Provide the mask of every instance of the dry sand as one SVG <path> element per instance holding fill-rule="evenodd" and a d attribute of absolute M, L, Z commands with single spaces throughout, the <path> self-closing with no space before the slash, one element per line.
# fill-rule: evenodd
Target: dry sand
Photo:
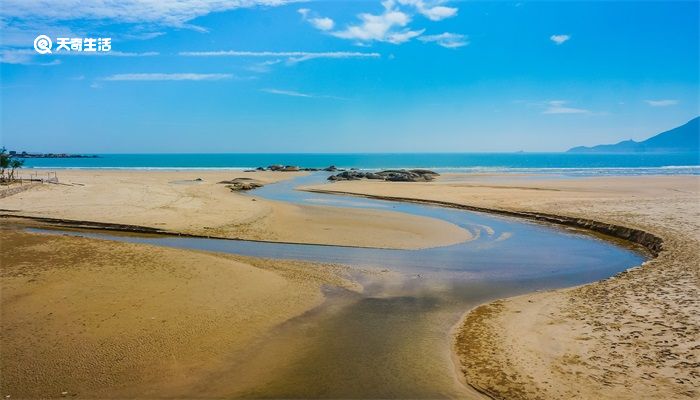
<path fill-rule="evenodd" d="M 286 172 L 244 172 L 239 170 L 217 171 L 58 170 L 61 185 L 42 185 L 0 200 L 1 213 L 9 214 L 135 225 L 191 234 L 282 242 L 328 244 L 354 246 L 411 249 L 450 245 L 471 239 L 469 232 L 445 221 L 395 212 L 357 209 L 345 209 L 339 213 L 337 208 L 322 206 L 304 206 L 271 201 L 240 193 L 234 193 L 218 182 L 239 177 L 251 178 L 266 184 L 298 176 L 302 173 Z"/>
<path fill-rule="evenodd" d="M 466 315 L 456 334 L 455 348 L 466 382 L 495 398 L 514 399 L 586 398 L 637 399 L 700 398 L 700 368 L 700 176 L 655 177 L 620 177 L 565 179 L 546 179 L 533 176 L 491 175 L 448 175 L 433 183 L 393 183 L 365 181 L 340 182 L 315 188 L 359 194 L 433 200 L 494 209 L 548 213 L 588 219 L 640 229 L 655 234 L 664 240 L 663 250 L 658 257 L 633 270 L 610 279 L 580 287 L 525 295 L 480 306 Z"/>
<path fill-rule="evenodd" d="M 2 319 L 0 334 L 0 394 L 4 398 L 40 398 L 80 396 L 84 398 L 175 397 L 212 397 L 200 383 L 210 381 L 212 376 L 234 376 L 237 372 L 231 356 L 246 349 L 276 326 L 320 304 L 323 300 L 322 284 L 358 290 L 355 284 L 345 278 L 346 270 L 340 267 L 288 261 L 273 261 L 58 235 L 34 234 L 14 229 L 5 224 L 0 229 L 0 315 Z"/>

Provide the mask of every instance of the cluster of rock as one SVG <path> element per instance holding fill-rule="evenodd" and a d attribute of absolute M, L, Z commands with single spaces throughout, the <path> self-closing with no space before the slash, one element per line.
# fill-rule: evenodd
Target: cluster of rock
<path fill-rule="evenodd" d="M 246 191 L 262 187 L 264 185 L 257 181 L 250 178 L 234 178 L 236 179 L 221 181 L 217 183 L 222 184 L 226 184 L 226 187 L 233 191 Z"/>
<path fill-rule="evenodd" d="M 328 180 L 333 181 L 356 180 L 366 179 L 379 180 L 398 182 L 424 182 L 434 180 L 439 174 L 433 171 L 420 169 L 413 169 L 411 170 L 386 170 L 378 172 L 364 172 L 355 170 L 345 171 L 335 175 L 330 176 Z"/>
<path fill-rule="evenodd" d="M 322 169 L 318 168 L 304 168 L 297 166 L 276 164 L 265 167 L 258 167 L 253 170 L 246 170 L 246 172 L 263 171 L 293 172 L 300 171 L 327 171 L 329 172 L 342 171 L 342 169 L 338 169 L 336 166 L 332 165 L 328 167 Z"/>
<path fill-rule="evenodd" d="M 275 164 L 264 167 L 259 167 L 254 170 L 247 171 L 273 171 L 282 172 L 315 171 L 340 172 L 329 177 L 328 180 L 333 181 L 356 180 L 365 179 L 380 180 L 398 182 L 424 182 L 434 180 L 439 174 L 433 171 L 423 169 L 397 170 L 385 170 L 377 172 L 365 172 L 352 168 L 348 170 L 337 168 L 334 164 L 325 168 L 303 168 L 298 166 Z M 256 187 L 248 187 L 247 183 L 239 182 L 233 185 L 232 181 L 225 181 L 224 183 L 228 183 L 234 187 L 244 187 L 240 189 L 231 188 L 233 190 L 249 190 Z"/>
<path fill-rule="evenodd" d="M 276 165 L 271 165 L 266 168 L 260 167 L 257 168 L 257 170 L 282 171 L 283 172 L 294 172 L 302 170 L 301 168 L 297 166 L 287 165 L 280 165 L 274 164 Z"/>

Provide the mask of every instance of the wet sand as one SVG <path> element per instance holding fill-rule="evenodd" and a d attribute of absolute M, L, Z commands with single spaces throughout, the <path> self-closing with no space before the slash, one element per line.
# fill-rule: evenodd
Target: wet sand
<path fill-rule="evenodd" d="M 498 301 L 478 307 L 465 315 L 463 322 L 456 328 L 455 353 L 466 382 L 494 398 L 512 399 L 551 398 L 697 398 L 700 385 L 700 243 L 700 178 L 691 176 L 552 179 L 529 176 L 450 174 L 433 183 L 341 182 L 311 188 L 364 195 L 421 199 L 510 211 L 540 212 L 599 221 L 643 230 L 664 239 L 663 250 L 658 257 L 633 270 L 610 279 L 576 288 L 536 293 Z"/>
<path fill-rule="evenodd" d="M 324 301 L 323 286 L 352 292 L 360 288 L 348 278 L 345 267 L 286 261 L 260 259 L 66 236 L 28 233 L 4 225 L 0 230 L 0 309 L 2 320 L 0 335 L 0 395 L 10 398 L 86 397 L 91 398 L 166 397 L 194 397 L 212 395 L 200 383 L 210 381 L 213 375 L 236 376 L 238 366 L 230 360 L 231 355 L 242 352 L 277 326 L 316 307 Z"/>
<path fill-rule="evenodd" d="M 253 179 L 264 184 L 292 178 L 304 173 L 290 172 L 245 172 L 238 170 L 196 170 L 170 171 L 148 170 L 56 170 L 61 185 L 42 185 L 0 200 L 0 208 L 4 214 L 19 215 L 144 226 L 164 230 L 199 235 L 293 243 L 310 243 L 383 248 L 414 249 L 450 245 L 471 239 L 469 232 L 444 221 L 388 211 L 346 209 L 342 213 L 328 206 L 303 206 L 267 200 L 229 190 L 226 186 L 217 182 L 241 177 Z"/>

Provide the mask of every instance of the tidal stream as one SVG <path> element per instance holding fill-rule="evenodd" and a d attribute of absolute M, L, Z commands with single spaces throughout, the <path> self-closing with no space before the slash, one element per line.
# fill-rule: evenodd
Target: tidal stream
<path fill-rule="evenodd" d="M 128 242 L 273 258 L 344 264 L 354 267 L 359 271 L 353 275 L 364 288 L 362 294 L 327 287 L 325 304 L 284 324 L 242 353 L 231 355 L 231 370 L 214 377 L 202 386 L 201 393 L 230 397 L 283 398 L 415 398 L 476 397 L 476 393 L 460 383 L 451 353 L 451 329 L 465 311 L 483 302 L 532 291 L 578 285 L 606 278 L 643 262 L 646 256 L 635 248 L 580 231 L 514 218 L 427 205 L 298 191 L 295 187 L 325 183 L 325 172 L 265 186 L 250 193 L 254 196 L 299 204 L 378 209 L 436 218 L 453 223 L 471 232 L 475 240 L 449 246 L 418 250 L 396 250 L 178 237 L 125 235 L 66 230 L 61 233 Z M 378 273 L 361 273 L 367 269 Z"/>

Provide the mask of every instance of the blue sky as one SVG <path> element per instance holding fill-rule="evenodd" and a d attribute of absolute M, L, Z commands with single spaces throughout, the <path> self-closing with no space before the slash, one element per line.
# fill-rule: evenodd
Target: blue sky
<path fill-rule="evenodd" d="M 0 9 L 1 105 L 2 145 L 15 150 L 83 152 L 379 152 L 558 151 L 571 147 L 643 138 L 681 124 L 699 114 L 699 2 L 637 2 L 458 2 L 426 0 L 350 1 L 220 0 L 209 1 L 103 0 L 4 0 Z M 112 51 L 106 55 L 36 54 L 33 39 L 40 34 L 56 37 L 112 37 Z"/>

